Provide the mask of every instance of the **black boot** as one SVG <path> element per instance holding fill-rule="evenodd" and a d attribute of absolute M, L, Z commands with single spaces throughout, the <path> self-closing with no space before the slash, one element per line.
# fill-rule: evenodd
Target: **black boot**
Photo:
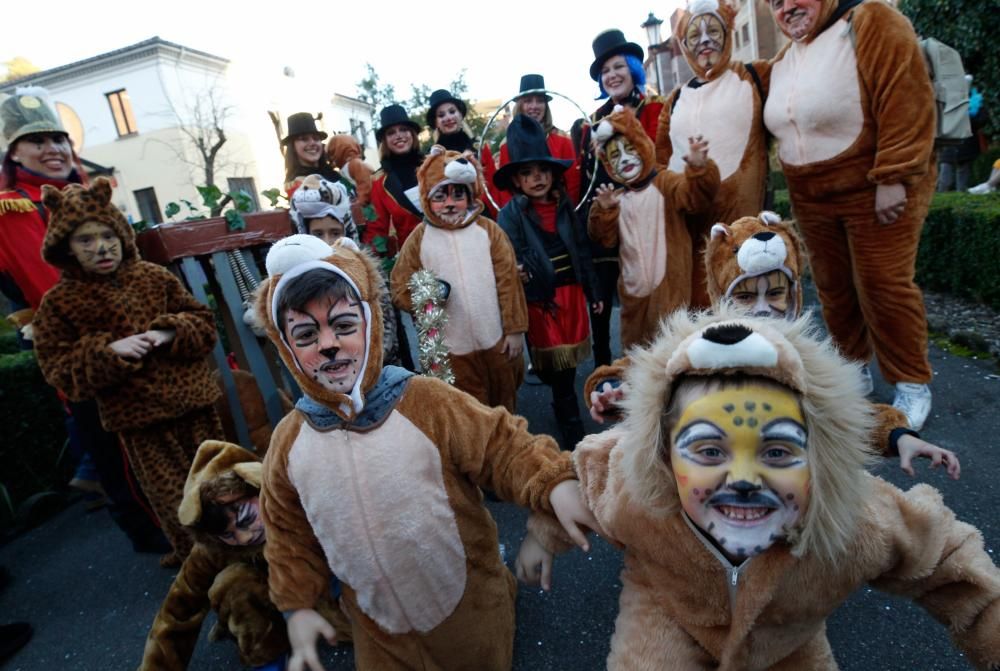
<path fill-rule="evenodd" d="M 554 398 L 552 406 L 562 437 L 561 445 L 562 449 L 572 451 L 583 438 L 585 434 L 583 423 L 580 415 L 577 397 L 574 395 Z"/>

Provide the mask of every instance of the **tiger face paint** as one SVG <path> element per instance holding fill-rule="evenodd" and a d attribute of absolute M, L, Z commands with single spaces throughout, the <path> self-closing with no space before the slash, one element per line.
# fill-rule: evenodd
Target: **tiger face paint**
<path fill-rule="evenodd" d="M 787 316 L 796 317 L 795 313 L 789 316 L 788 311 L 791 304 L 792 290 L 790 281 L 786 274 L 780 270 L 775 270 L 758 276 L 746 278 L 734 286 L 728 294 L 734 303 L 745 309 L 755 316 L 769 316 L 783 318 Z"/>
<path fill-rule="evenodd" d="M 787 535 L 802 519 L 808 503 L 810 481 L 805 423 L 797 398 L 791 391 L 755 385 L 742 388 L 719 390 L 697 398 L 685 407 L 671 435 L 671 465 L 676 478 L 682 507 L 694 524 L 713 540 L 728 559 L 737 562 L 764 551 Z"/>

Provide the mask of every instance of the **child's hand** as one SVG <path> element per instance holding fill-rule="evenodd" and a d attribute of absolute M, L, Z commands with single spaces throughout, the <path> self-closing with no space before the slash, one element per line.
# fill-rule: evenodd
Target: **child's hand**
<path fill-rule="evenodd" d="M 109 344 L 108 347 L 119 356 L 126 359 L 133 359 L 137 360 L 143 358 L 154 347 L 147 332 L 138 334 L 117 340 Z"/>
<path fill-rule="evenodd" d="M 595 194 L 595 199 L 600 207 L 604 209 L 612 209 L 618 206 L 621 198 L 621 190 L 616 189 L 612 184 L 602 184 L 596 188 Z"/>
<path fill-rule="evenodd" d="M 336 633 L 334 628 L 316 611 L 312 609 L 301 609 L 294 612 L 287 621 L 287 630 L 292 652 L 287 671 L 326 671 L 319 660 L 316 645 L 316 638 L 321 635 L 330 645 L 334 645 L 336 641 Z"/>
<path fill-rule="evenodd" d="M 555 486 L 550 494 L 550 503 L 554 513 L 565 530 L 575 544 L 582 548 L 585 552 L 589 552 L 590 547 L 586 537 L 586 530 L 594 530 L 600 532 L 600 527 L 596 519 L 583 501 L 579 486 L 579 480 L 571 479 L 561 482 Z M 583 532 L 580 527 L 584 528 Z"/>
<path fill-rule="evenodd" d="M 145 332 L 148 340 L 154 348 L 170 343 L 175 339 L 176 331 L 172 329 L 158 329 Z"/>
<path fill-rule="evenodd" d="M 522 283 L 526 284 L 530 281 L 531 277 L 529 273 L 524 270 L 523 264 L 517 264 L 517 269 L 519 277 Z"/>
<path fill-rule="evenodd" d="M 690 166 L 696 168 L 704 167 L 707 163 L 708 153 L 708 141 L 703 139 L 703 136 L 699 135 L 693 138 L 689 138 L 689 153 L 682 159 Z"/>
<path fill-rule="evenodd" d="M 524 539 L 515 562 L 515 571 L 517 579 L 526 584 L 534 586 L 540 585 L 543 590 L 547 591 L 551 590 L 551 572 L 553 560 L 553 554 L 544 548 L 537 538 L 530 531 Z"/>
<path fill-rule="evenodd" d="M 610 415 L 615 415 L 619 410 L 616 404 L 625 397 L 625 386 L 621 385 L 617 387 L 613 387 L 610 383 L 606 382 L 601 385 L 599 390 L 592 391 L 590 399 L 591 403 L 590 412 L 592 419 L 599 424 L 603 424 L 606 418 Z"/>
<path fill-rule="evenodd" d="M 501 353 L 506 353 L 508 360 L 513 360 L 522 355 L 524 343 L 523 334 L 512 334 L 504 337 Z"/>
<path fill-rule="evenodd" d="M 912 463 L 913 458 L 922 457 L 931 459 L 931 468 L 935 468 L 943 464 L 950 478 L 958 480 L 960 476 L 960 463 L 958 457 L 952 452 L 939 447 L 907 433 L 898 439 L 897 444 L 900 460 L 900 468 L 912 477 L 915 473 Z"/>

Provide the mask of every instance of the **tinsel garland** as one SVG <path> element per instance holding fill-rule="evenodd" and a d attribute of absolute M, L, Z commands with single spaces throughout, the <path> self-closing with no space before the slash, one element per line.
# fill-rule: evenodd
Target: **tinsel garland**
<path fill-rule="evenodd" d="M 424 269 L 413 274 L 408 283 L 414 308 L 414 320 L 418 335 L 419 361 L 424 374 L 438 378 L 450 384 L 454 383 L 454 376 L 450 363 L 449 352 L 444 341 L 444 328 L 447 322 L 447 314 L 442 306 L 445 300 L 444 287 L 431 271 Z"/>

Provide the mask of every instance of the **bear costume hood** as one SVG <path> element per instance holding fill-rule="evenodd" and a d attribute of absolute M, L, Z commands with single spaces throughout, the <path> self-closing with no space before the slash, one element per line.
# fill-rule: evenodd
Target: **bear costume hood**
<path fill-rule="evenodd" d="M 621 450 L 623 475 L 636 500 L 669 516 L 681 509 L 677 485 L 669 460 L 669 429 L 662 420 L 680 378 L 690 376 L 725 376 L 740 374 L 769 378 L 797 392 L 807 427 L 811 492 L 809 506 L 799 525 L 792 530 L 787 540 L 796 555 L 813 554 L 831 560 L 842 555 L 866 502 L 868 482 L 865 469 L 874 457 L 868 445 L 873 413 L 864 393 L 859 364 L 844 360 L 828 337 L 820 338 L 808 315 L 793 321 L 748 316 L 722 304 L 717 314 L 702 313 L 691 317 L 682 309 L 664 321 L 660 335 L 648 349 L 633 349 L 625 379 L 631 390 L 621 404 L 626 417 L 616 430 L 622 436 L 615 450 Z"/>
<path fill-rule="evenodd" d="M 798 317 L 803 305 L 801 277 L 803 268 L 804 253 L 799 236 L 790 222 L 783 222 L 775 212 L 763 211 L 756 217 L 743 217 L 729 225 L 718 223 L 713 226 L 704 256 L 708 292 L 713 305 L 729 298 L 735 286 L 746 279 L 762 276 L 777 270 L 785 274 L 791 283 L 792 303 L 787 313 L 790 318 Z"/>
<path fill-rule="evenodd" d="M 365 394 L 374 387 L 382 371 L 383 316 L 379 303 L 384 284 L 375 262 L 367 253 L 350 244 L 338 244 L 332 247 L 315 236 L 298 234 L 290 236 L 277 242 L 268 252 L 266 266 L 269 277 L 258 288 L 256 304 L 257 321 L 264 325 L 269 338 L 275 345 L 285 365 L 306 395 L 334 412 L 345 422 L 355 418 L 365 406 Z M 361 370 L 349 395 L 327 389 L 307 375 L 300 369 L 279 325 L 277 311 L 281 296 L 290 281 L 313 269 L 326 270 L 346 280 L 360 297 L 362 309 L 366 322 L 366 348 Z"/>
<path fill-rule="evenodd" d="M 71 275 L 76 276 L 84 272 L 75 259 L 69 254 L 69 237 L 76 228 L 89 221 L 105 224 L 115 232 L 122 244 L 122 265 L 137 260 L 139 256 L 132 227 L 118 208 L 112 202 L 112 183 L 105 177 L 98 177 L 89 188 L 78 184 L 70 184 L 60 189 L 51 185 L 42 185 L 42 201 L 49 212 L 49 220 L 42 248 L 42 256 L 45 261 Z"/>
<path fill-rule="evenodd" d="M 719 76 L 727 70 L 731 59 L 734 40 L 734 27 L 736 15 L 736 10 L 723 0 L 691 0 L 679 18 L 674 34 L 678 36 L 678 40 L 683 54 L 688 64 L 699 80 L 704 81 L 711 81 Z M 685 38 L 689 27 L 694 19 L 704 15 L 713 15 L 722 23 L 725 33 L 723 48 L 719 62 L 713 67 L 707 70 L 698 65 L 696 55 L 689 50 Z"/>
<path fill-rule="evenodd" d="M 223 441 L 209 440 L 203 442 L 198 448 L 185 484 L 182 501 L 178 509 L 178 518 L 182 525 L 191 526 L 201 519 L 202 512 L 201 491 L 203 486 L 211 483 L 228 471 L 232 471 L 241 479 L 255 489 L 259 490 L 261 486 L 262 464 L 256 455 L 237 445 Z"/>
<path fill-rule="evenodd" d="M 440 145 L 434 145 L 417 171 L 421 205 L 426 223 L 439 228 L 450 229 L 463 228 L 473 222 L 483 212 L 483 205 L 481 201 L 481 184 L 483 179 L 481 167 L 471 151 L 461 152 L 448 150 Z M 465 220 L 457 225 L 447 224 L 433 213 L 430 203 L 430 197 L 433 192 L 448 184 L 462 184 L 470 189 L 469 209 Z"/>

